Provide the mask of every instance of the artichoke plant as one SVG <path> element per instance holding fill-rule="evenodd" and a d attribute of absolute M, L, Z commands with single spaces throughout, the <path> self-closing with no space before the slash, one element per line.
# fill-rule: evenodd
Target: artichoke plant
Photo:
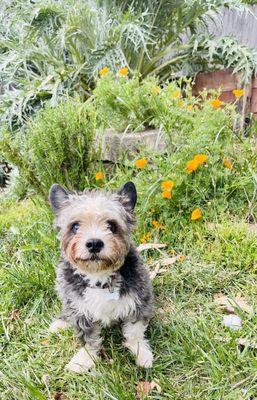
<path fill-rule="evenodd" d="M 254 51 L 238 44 L 234 38 L 215 39 L 208 32 L 208 20 L 219 19 L 224 7 L 236 8 L 240 12 L 247 7 L 237 0 L 79 0 L 3 0 L 0 13 L 0 78 L 3 92 L 0 96 L 0 118 L 2 124 L 8 124 L 12 131 L 21 127 L 29 116 L 47 100 L 54 104 L 67 92 L 71 94 L 78 93 L 83 100 L 89 97 L 95 85 L 95 80 L 101 68 L 106 67 L 116 72 L 121 67 L 128 66 L 130 74 L 138 73 L 142 78 L 150 74 L 155 75 L 162 81 L 178 76 L 182 71 L 188 74 L 198 72 L 206 66 L 210 68 L 215 66 L 230 67 L 242 72 L 247 80 L 257 66 L 257 57 Z"/>

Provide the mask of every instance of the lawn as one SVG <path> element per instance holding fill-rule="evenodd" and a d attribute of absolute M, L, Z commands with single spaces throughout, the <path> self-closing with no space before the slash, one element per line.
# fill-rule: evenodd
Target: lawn
<path fill-rule="evenodd" d="M 234 195 L 214 195 L 201 207 L 202 217 L 194 221 L 190 219 L 191 212 L 172 207 L 176 197 L 176 181 L 174 189 L 174 200 L 162 197 L 161 180 L 170 173 L 169 159 L 154 156 L 144 168 L 136 170 L 131 161 L 105 172 L 105 180 L 92 186 L 102 186 L 106 189 L 118 187 L 126 180 L 133 179 L 138 188 L 139 200 L 136 210 L 139 224 L 133 236 L 137 244 L 147 241 L 166 244 L 166 248 L 143 250 L 142 255 L 152 272 L 156 261 L 176 257 L 176 261 L 162 267 L 153 280 L 156 311 L 147 333 L 154 352 L 154 367 L 148 371 L 136 367 L 133 357 L 122 345 L 122 337 L 118 326 L 104 330 L 104 352 L 95 370 L 88 374 L 74 375 L 63 368 L 80 345 L 70 329 L 57 334 L 49 334 L 48 325 L 61 307 L 54 290 L 55 268 L 59 255 L 59 245 L 53 228 L 51 211 L 41 198 L 36 196 L 18 202 L 4 197 L 0 201 L 0 227 L 1 241 L 0 264 L 1 298 L 1 347 L 4 355 L 1 359 L 1 400 L 53 399 L 57 400 L 108 399 L 126 400 L 144 397 L 138 386 L 142 381 L 157 382 L 161 389 L 153 388 L 147 399 L 247 399 L 257 395 L 257 366 L 255 345 L 257 320 L 255 311 L 257 304 L 256 274 L 257 270 L 257 247 L 254 217 L 255 206 L 246 193 L 241 196 L 234 189 Z M 240 295 L 241 301 L 233 310 L 241 319 L 242 326 L 237 331 L 223 325 L 223 318 L 226 310 L 215 302 L 215 295 L 220 292 L 230 298 Z M 194 174 L 207 174 L 208 159 L 206 165 Z M 224 173 L 238 175 L 233 169 L 226 169 Z M 250 224 L 245 219 L 251 210 Z M 240 308 L 243 299 L 247 303 Z M 195 178 L 187 175 L 187 179 Z"/>

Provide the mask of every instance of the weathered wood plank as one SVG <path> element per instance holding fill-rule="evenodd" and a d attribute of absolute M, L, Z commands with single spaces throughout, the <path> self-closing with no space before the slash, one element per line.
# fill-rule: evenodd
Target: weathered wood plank
<path fill-rule="evenodd" d="M 245 11 L 241 13 L 235 10 L 225 8 L 223 11 L 221 16 L 217 18 L 218 23 L 216 25 L 212 22 L 209 23 L 210 32 L 218 37 L 229 36 L 234 36 L 238 39 L 241 44 L 250 46 L 257 50 L 257 6 L 251 6 L 250 8 L 254 16 Z"/>

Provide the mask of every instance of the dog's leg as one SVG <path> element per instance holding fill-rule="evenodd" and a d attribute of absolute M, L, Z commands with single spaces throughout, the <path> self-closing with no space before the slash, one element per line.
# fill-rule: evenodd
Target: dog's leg
<path fill-rule="evenodd" d="M 100 336 L 101 328 L 99 324 L 93 324 L 89 322 L 85 317 L 79 317 L 74 321 L 77 334 L 85 344 L 73 357 L 70 361 L 65 368 L 73 372 L 79 373 L 86 372 L 94 367 L 101 345 L 102 340 Z"/>
<path fill-rule="evenodd" d="M 153 357 L 151 349 L 149 344 L 147 340 L 144 336 L 144 333 L 148 325 L 142 321 L 138 321 L 134 323 L 130 322 L 125 322 L 123 326 L 123 334 L 127 341 L 124 343 L 125 347 L 129 348 L 136 357 L 136 361 L 139 366 L 143 367 L 148 368 L 152 367 Z"/>

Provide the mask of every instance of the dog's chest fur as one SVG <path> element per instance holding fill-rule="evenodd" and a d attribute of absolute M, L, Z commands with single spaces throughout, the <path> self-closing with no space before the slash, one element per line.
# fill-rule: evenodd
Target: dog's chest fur
<path fill-rule="evenodd" d="M 114 292 L 110 292 L 108 288 L 104 289 L 98 288 L 90 288 L 89 286 L 81 298 L 77 296 L 73 299 L 72 304 L 78 310 L 79 314 L 83 314 L 94 321 L 99 321 L 104 325 L 108 325 L 112 322 L 121 319 L 123 320 L 131 315 L 132 316 L 136 309 L 136 304 L 135 299 L 128 295 L 120 297 L 119 290 L 116 289 Z"/>
<path fill-rule="evenodd" d="M 63 298 L 64 302 L 68 302 L 69 306 L 76 315 L 79 316 L 83 315 L 92 321 L 97 321 L 106 326 L 118 320 L 123 320 L 134 315 L 136 311 L 137 295 L 130 293 L 121 296 L 120 290 L 121 288 L 121 278 L 119 274 L 110 277 L 107 275 L 103 276 L 89 274 L 84 276 L 68 269 L 65 274 L 61 273 L 61 279 L 58 279 L 58 283 L 59 289 L 65 283 L 65 291 L 61 290 L 65 297 Z M 65 276 L 65 281 L 63 279 Z"/>

